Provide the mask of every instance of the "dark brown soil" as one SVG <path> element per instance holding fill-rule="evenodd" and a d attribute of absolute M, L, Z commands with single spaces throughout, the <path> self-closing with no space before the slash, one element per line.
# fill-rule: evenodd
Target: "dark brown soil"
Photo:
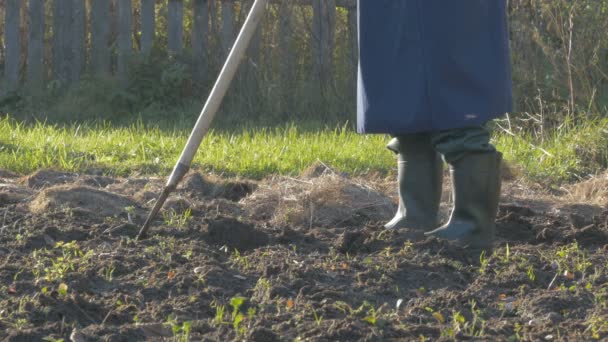
<path fill-rule="evenodd" d="M 578 341 L 608 338 L 608 209 L 583 203 L 544 202 L 542 211 L 533 198 L 504 198 L 497 220 L 497 240 L 494 253 L 475 260 L 462 249 L 450 243 L 434 239 L 422 239 L 408 231 L 386 231 L 381 226 L 394 209 L 393 193 L 385 193 L 371 181 L 349 178 L 317 165 L 301 179 L 254 181 L 226 179 L 191 172 L 152 225 L 150 238 L 139 243 L 133 239 L 163 186 L 163 179 L 120 179 L 43 171 L 27 177 L 3 177 L 0 187 L 0 340 L 15 341 L 61 340 L 84 341 L 198 340 L 207 341 L 370 341 L 399 340 Z"/>

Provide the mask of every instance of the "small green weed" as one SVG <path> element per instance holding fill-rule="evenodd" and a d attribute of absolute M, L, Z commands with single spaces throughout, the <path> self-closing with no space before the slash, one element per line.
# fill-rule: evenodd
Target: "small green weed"
<path fill-rule="evenodd" d="M 32 253 L 32 257 L 34 261 L 34 266 L 32 271 L 36 279 L 42 278 L 47 281 L 51 281 L 62 280 L 67 276 L 68 272 L 81 271 L 88 265 L 88 261 L 92 255 L 93 251 L 91 250 L 84 252 L 80 247 L 76 241 L 68 242 L 59 241 L 52 250 L 42 249 L 44 250 L 37 250 Z"/>
<path fill-rule="evenodd" d="M 192 217 L 192 212 L 190 208 L 185 209 L 182 213 L 178 213 L 175 209 L 171 208 L 171 209 L 167 211 L 162 214 L 164 222 L 167 226 L 175 227 L 180 228 L 185 228 Z"/>
<path fill-rule="evenodd" d="M 245 297 L 233 297 L 230 302 L 230 304 L 233 309 L 231 317 L 232 319 L 232 324 L 234 329 L 239 335 L 243 335 L 246 331 L 246 327 L 240 325 L 244 319 L 243 314 L 239 312 L 241 307 L 245 301 Z"/>

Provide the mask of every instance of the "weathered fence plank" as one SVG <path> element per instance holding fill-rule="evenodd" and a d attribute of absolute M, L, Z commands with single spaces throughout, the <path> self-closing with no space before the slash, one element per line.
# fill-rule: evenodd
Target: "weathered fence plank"
<path fill-rule="evenodd" d="M 71 80 L 73 56 L 72 43 L 73 34 L 72 27 L 72 22 L 73 6 L 72 0 L 55 0 L 53 3 L 53 58 L 53 78 L 66 84 Z"/>
<path fill-rule="evenodd" d="M 208 0 L 194 0 L 193 5 L 193 17 L 192 40 L 192 48 L 195 65 L 195 81 L 202 83 L 205 79 L 205 58 L 208 47 L 208 41 L 207 37 L 208 33 L 209 17 L 209 5 Z"/>
<path fill-rule="evenodd" d="M 6 49 L 5 54 L 5 69 L 6 85 L 5 89 L 8 91 L 13 91 L 18 87 L 19 83 L 20 53 L 20 37 L 19 33 L 20 25 L 20 16 L 21 0 L 6 0 L 5 6 L 5 45 Z"/>
<path fill-rule="evenodd" d="M 293 32 L 293 8 L 291 2 L 287 1 L 279 5 L 278 16 L 279 23 L 278 32 L 278 39 L 279 75 L 281 90 L 281 111 L 284 115 L 293 108 L 294 101 L 295 73 L 295 57 L 293 53 L 291 45 L 294 37 Z"/>
<path fill-rule="evenodd" d="M 29 0 L 28 15 L 29 20 L 28 31 L 28 39 L 27 70 L 26 77 L 28 86 L 29 86 L 35 89 L 41 89 L 44 81 L 44 57 L 43 53 L 44 47 L 44 24 L 45 20 L 44 9 L 44 0 Z"/>
<path fill-rule="evenodd" d="M 169 0 L 168 15 L 168 49 L 171 54 L 175 55 L 181 53 L 183 42 L 183 0 Z"/>
<path fill-rule="evenodd" d="M 85 54 L 86 22 L 86 5 L 85 0 L 73 0 L 72 9 L 72 25 L 71 29 L 72 35 L 72 50 L 71 73 L 71 79 L 74 83 L 80 80 L 82 72 L 84 68 L 85 58 L 84 59 Z"/>
<path fill-rule="evenodd" d="M 359 54 L 358 49 L 358 38 L 357 15 L 357 10 L 353 8 L 348 9 L 348 14 L 347 21 L 349 36 L 350 48 L 350 63 L 351 67 L 350 78 L 351 76 L 350 83 L 352 88 L 351 91 L 351 95 L 356 94 L 357 83 L 358 63 L 358 58 Z"/>
<path fill-rule="evenodd" d="M 313 70 L 313 79 L 320 81 L 320 89 L 324 89 L 330 80 L 331 74 L 332 55 L 334 43 L 334 34 L 336 11 L 336 7 L 335 0 L 312 0 L 313 10 L 313 22 L 311 38 Z"/>
<path fill-rule="evenodd" d="M 109 47 L 110 41 L 110 28 L 108 24 L 110 17 L 110 2 L 108 1 L 93 0 L 91 3 L 90 23 L 91 29 L 91 69 L 93 73 L 99 76 L 109 75 L 111 69 L 110 58 L 111 56 Z"/>
<path fill-rule="evenodd" d="M 141 52 L 147 55 L 150 51 L 153 45 L 155 36 L 155 0 L 141 0 Z"/>
<path fill-rule="evenodd" d="M 132 23 L 131 0 L 120 0 L 118 4 L 118 51 L 117 66 L 118 76 L 123 83 L 128 82 L 128 71 L 129 59 L 132 53 L 133 48 L 132 37 Z"/>
<path fill-rule="evenodd" d="M 254 69 L 258 67 L 260 56 L 261 32 L 262 32 L 261 23 L 257 28 L 252 38 L 246 55 L 248 68 Z M 242 7 L 241 11 L 244 13 L 242 15 L 243 19 L 243 24 L 253 4 L 253 0 L 246 0 L 242 2 Z"/>
<path fill-rule="evenodd" d="M 229 0 L 222 0 L 221 13 L 222 18 L 221 35 L 220 39 L 222 48 L 223 56 L 227 56 L 234 42 L 235 37 L 234 28 L 234 2 Z"/>
<path fill-rule="evenodd" d="M 244 89 L 249 89 L 251 94 L 255 95 L 259 87 L 257 83 L 259 80 L 259 72 L 261 35 L 262 25 L 259 25 L 254 33 L 244 59 L 242 69 L 241 76 L 239 80 L 243 86 Z M 239 31 L 246 19 L 253 4 L 253 0 L 246 0 L 241 3 L 240 22 Z"/>
<path fill-rule="evenodd" d="M 124 79 L 128 73 L 128 66 L 134 43 L 133 11 L 142 15 L 136 29 L 141 30 L 139 49 L 145 54 L 149 53 L 154 44 L 157 24 L 155 7 L 160 0 L 53 0 L 49 3 L 43 0 L 0 0 L 4 6 L 0 12 L 6 12 L 3 25 L 4 42 L 0 57 L 4 67 L 5 85 L 10 78 L 10 89 L 18 87 L 21 77 L 34 87 L 41 87 L 47 77 L 45 68 L 50 68 L 52 78 L 67 83 L 79 81 L 86 64 L 89 71 L 98 76 L 111 76 L 116 62 L 116 75 Z M 301 49 L 295 43 L 299 33 L 294 33 L 295 26 L 294 18 L 303 14 L 308 18 L 308 5 L 313 7 L 311 40 L 312 76 L 324 85 L 330 80 L 336 16 L 335 5 L 349 7 L 347 19 L 350 31 L 356 28 L 356 13 L 353 9 L 355 0 L 270 0 L 269 18 L 256 32 L 247 53 L 242 81 L 262 75 L 274 60 L 279 62 L 273 73 L 282 85 L 294 84 L 301 58 L 295 55 L 294 49 Z M 167 50 L 172 54 L 180 54 L 184 46 L 184 30 L 191 34 L 194 80 L 203 83 L 210 67 L 219 67 L 229 51 L 254 0 L 162 0 L 167 5 Z M 19 9 L 26 4 L 28 23 L 22 36 Z M 183 19 L 186 4 L 192 12 L 192 25 L 185 28 Z M 351 35 L 352 53 L 347 57 L 356 60 L 356 35 Z M 21 72 L 21 51 L 28 51 L 24 55 L 26 68 Z M 45 48 L 45 36 L 49 31 L 52 41 Z M 45 51 L 50 48 L 50 60 L 46 60 Z M 45 6 L 52 11 L 50 17 L 45 11 Z M 45 20 L 49 20 L 51 28 L 45 26 Z M 262 50 L 262 46 L 278 47 Z M 22 43 L 27 46 L 27 50 L 21 50 Z M 27 37 L 27 42 L 21 42 L 22 37 Z M 346 40 L 350 36 L 341 34 Z"/>

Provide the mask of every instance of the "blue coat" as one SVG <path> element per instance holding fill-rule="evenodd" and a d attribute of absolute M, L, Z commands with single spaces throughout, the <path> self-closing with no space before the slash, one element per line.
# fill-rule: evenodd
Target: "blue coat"
<path fill-rule="evenodd" d="M 508 31 L 506 17 L 506 0 L 358 0 L 359 49 L 358 98 L 358 132 L 363 133 L 382 133 L 399 134 L 436 131 L 482 124 L 511 110 L 512 99 Z"/>

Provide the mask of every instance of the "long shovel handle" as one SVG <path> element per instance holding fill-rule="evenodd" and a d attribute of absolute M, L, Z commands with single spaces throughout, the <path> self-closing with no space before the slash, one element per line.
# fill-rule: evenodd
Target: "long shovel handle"
<path fill-rule="evenodd" d="M 152 221 L 160 210 L 170 193 L 174 191 L 181 180 L 185 175 L 189 169 L 192 161 L 204 137 L 208 131 L 212 121 L 237 71 L 238 67 L 263 16 L 268 0 L 255 0 L 246 20 L 230 52 L 224 65 L 192 131 L 179 159 L 174 168 L 162 193 L 156 202 L 146 221 L 142 227 L 137 237 L 137 241 L 143 239 L 146 235 Z"/>
<path fill-rule="evenodd" d="M 172 173 L 167 182 L 166 186 L 171 187 L 176 186 L 188 170 L 202 140 L 208 131 L 212 121 L 232 81 L 240 63 L 246 51 L 259 23 L 263 16 L 268 0 L 255 0 L 246 20 L 231 50 L 214 86 L 203 108 L 178 161 L 174 168 Z"/>

